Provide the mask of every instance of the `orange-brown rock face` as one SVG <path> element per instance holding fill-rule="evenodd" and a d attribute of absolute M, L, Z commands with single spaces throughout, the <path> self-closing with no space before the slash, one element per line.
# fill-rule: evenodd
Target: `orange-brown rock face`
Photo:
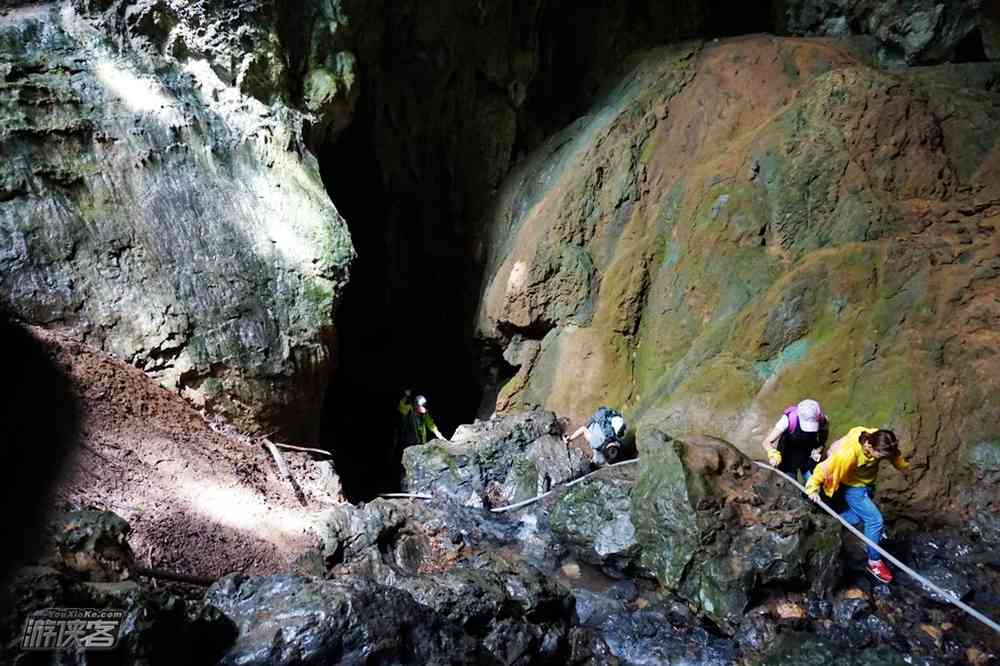
<path fill-rule="evenodd" d="M 755 36 L 705 44 L 687 44 L 647 53 L 590 113 L 553 138 L 508 177 L 494 212 L 477 330 L 483 338 L 499 343 L 519 373 L 500 391 L 498 410 L 538 404 L 581 421 L 600 403 L 623 407 L 632 421 L 674 433 L 699 432 L 727 439 L 751 453 L 784 407 L 806 396 L 817 398 L 831 417 L 834 437 L 859 424 L 895 428 L 916 468 L 908 480 L 886 470 L 879 489 L 883 499 L 913 515 L 971 487 L 979 494 L 977 528 L 1000 537 L 987 509 L 997 500 L 981 480 L 1000 471 L 1000 299 L 1000 146 L 1000 100 L 997 65 L 957 65 L 886 73 L 836 41 Z"/>

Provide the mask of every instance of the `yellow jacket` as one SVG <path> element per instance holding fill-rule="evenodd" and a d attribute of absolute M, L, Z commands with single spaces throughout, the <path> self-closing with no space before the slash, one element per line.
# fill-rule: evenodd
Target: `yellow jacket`
<path fill-rule="evenodd" d="M 825 494 L 832 497 L 841 484 L 852 487 L 859 487 L 871 485 L 877 477 L 879 459 L 868 457 L 864 452 L 859 437 L 863 432 L 872 433 L 878 429 L 862 427 L 855 427 L 849 431 L 841 441 L 834 444 L 827 458 L 816 466 L 805 487 L 809 494 L 817 493 L 822 483 Z M 900 455 L 891 461 L 894 466 L 901 471 L 907 471 L 911 465 Z"/>

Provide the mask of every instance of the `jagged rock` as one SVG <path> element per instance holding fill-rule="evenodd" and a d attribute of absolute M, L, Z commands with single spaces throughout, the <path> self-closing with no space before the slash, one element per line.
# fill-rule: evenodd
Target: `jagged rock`
<path fill-rule="evenodd" d="M 844 627 L 849 627 L 856 621 L 860 621 L 864 616 L 870 612 L 870 605 L 865 598 L 845 598 L 837 600 L 833 607 L 833 618 L 836 623 Z"/>
<path fill-rule="evenodd" d="M 968 48 L 974 52 L 978 50 L 980 57 L 994 59 L 1000 58 L 994 36 L 1000 17 L 984 0 L 954 0 L 946 3 L 935 0 L 911 0 L 907 2 L 880 2 L 873 0 L 781 0 L 776 3 L 781 30 L 792 34 L 842 37 L 851 34 L 871 35 L 877 40 L 882 60 L 889 63 L 932 64 L 943 62 L 954 57 L 965 41 L 970 42 Z"/>
<path fill-rule="evenodd" d="M 830 588 L 836 574 L 841 542 L 838 524 L 821 518 L 809 501 L 755 466 L 727 442 L 701 436 L 672 441 L 653 431 L 640 437 L 641 458 L 639 479 L 631 495 L 633 517 L 643 565 L 654 571 L 661 585 L 679 595 L 728 634 L 736 630 L 752 597 L 765 586 L 780 585 L 809 588 L 818 594 Z"/>
<path fill-rule="evenodd" d="M 327 196 L 314 158 L 304 149 L 303 115 L 283 101 L 279 53 L 273 47 L 274 20 L 241 4 L 237 21 L 227 3 L 133 2 L 76 2 L 79 11 L 108 12 L 90 17 L 62 4 L 38 4 L 0 17 L 0 126 L 0 149 L 6 158 L 0 168 L 0 298 L 23 320 L 64 331 L 137 366 L 198 404 L 226 415 L 244 430 L 279 429 L 290 438 L 309 437 L 318 421 L 319 402 L 329 371 L 333 308 L 346 282 L 353 251 L 346 226 Z"/>
<path fill-rule="evenodd" d="M 812 599 L 809 603 L 807 609 L 809 617 L 815 620 L 818 619 L 829 619 L 831 616 L 833 611 L 833 607 L 832 603 L 823 599 Z"/>
<path fill-rule="evenodd" d="M 570 647 L 569 659 L 567 663 L 577 665 L 598 665 L 617 666 L 621 661 L 612 653 L 606 642 L 601 639 L 597 633 L 591 629 L 579 627 L 575 627 L 570 631 L 568 640 Z"/>
<path fill-rule="evenodd" d="M 558 661 L 574 618 L 572 596 L 542 572 L 522 562 L 515 566 L 493 557 L 479 557 L 467 566 L 457 567 L 445 572 L 419 577 L 395 577 L 390 585 L 408 591 L 417 602 L 434 609 L 448 620 L 464 627 L 467 632 L 481 641 L 490 654 L 504 664 L 525 663 L 526 659 Z"/>
<path fill-rule="evenodd" d="M 375 573 L 370 567 L 376 567 L 379 556 L 378 544 L 391 544 L 395 540 L 396 534 L 406 521 L 406 517 L 391 501 L 377 500 L 358 507 L 348 504 L 337 506 L 325 511 L 315 518 L 316 532 L 320 535 L 321 553 L 327 567 L 346 565 L 359 569 L 367 567 L 368 573 Z"/>
<path fill-rule="evenodd" d="M 561 441 L 561 427 L 552 412 L 530 411 L 459 427 L 450 442 L 433 441 L 425 445 L 406 448 L 403 455 L 404 476 L 403 487 L 408 492 L 426 492 L 443 495 L 468 506 L 482 507 L 486 503 L 495 506 L 516 502 L 544 493 L 556 484 L 578 476 L 586 467 L 582 453 L 574 447 L 568 447 Z"/>
<path fill-rule="evenodd" d="M 981 579 L 984 566 L 995 568 L 999 559 L 995 548 L 990 548 L 988 544 L 976 543 L 963 535 L 940 532 L 911 535 L 901 545 L 908 553 L 909 564 L 922 575 L 941 588 L 953 594 L 959 599 L 965 599 L 975 588 L 975 581 Z M 942 604 L 951 600 L 929 590 L 907 576 L 903 575 L 899 583 Z"/>
<path fill-rule="evenodd" d="M 480 651 L 474 640 L 463 633 L 460 626 L 443 620 L 430 609 L 415 602 L 409 594 L 363 579 L 326 580 L 286 575 L 251 578 L 236 574 L 221 579 L 207 593 L 205 601 L 221 611 L 238 627 L 239 635 L 219 664 L 252 664 L 401 663 L 416 664 L 473 660 Z"/>
<path fill-rule="evenodd" d="M 58 554 L 58 565 L 83 580 L 98 582 L 120 581 L 130 577 L 134 562 L 134 556 L 127 539 L 131 529 L 127 522 L 112 512 L 90 511 L 75 511 L 67 514 L 54 522 L 51 528 L 52 541 Z"/>
<path fill-rule="evenodd" d="M 740 644 L 744 651 L 751 652 L 761 652 L 772 644 L 778 632 L 776 624 L 765 616 L 757 614 L 743 623 L 734 639 Z"/>
<path fill-rule="evenodd" d="M 640 549 L 631 515 L 631 492 L 635 479 L 635 468 L 633 466 L 607 470 L 563 491 L 550 509 L 548 519 L 550 528 L 565 543 L 572 544 L 579 557 L 588 562 L 635 574 L 644 572 L 639 562 Z"/>
<path fill-rule="evenodd" d="M 575 592 L 577 604 L 577 614 L 582 625 L 592 629 L 606 642 L 612 653 L 625 663 L 693 663 L 719 665 L 732 663 L 736 654 L 734 642 L 708 633 L 702 627 L 676 626 L 671 622 L 669 610 L 663 605 L 628 606 L 619 601 L 585 590 Z"/>
<path fill-rule="evenodd" d="M 912 658 L 907 659 L 887 646 L 879 646 L 864 650 L 858 650 L 843 642 L 814 637 L 807 634 L 782 633 L 772 645 L 765 662 L 777 666 L 821 666 L 834 663 L 855 666 L 902 666 L 914 662 Z"/>

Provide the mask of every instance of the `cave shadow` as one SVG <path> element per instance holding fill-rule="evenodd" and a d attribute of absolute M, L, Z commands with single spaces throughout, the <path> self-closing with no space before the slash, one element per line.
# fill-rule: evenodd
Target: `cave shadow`
<path fill-rule="evenodd" d="M 321 174 L 335 206 L 347 222 L 357 254 L 348 285 L 336 312 L 335 368 L 326 392 L 321 427 L 321 442 L 331 452 L 348 501 L 368 501 L 379 493 L 399 490 L 401 452 L 394 439 L 398 419 L 397 407 L 404 389 L 426 396 L 431 414 L 444 435 L 450 437 L 456 426 L 473 420 L 480 403 L 479 361 L 472 342 L 468 301 L 468 269 L 463 238 L 450 214 L 449 192 L 386 192 L 380 159 L 373 141 L 372 113 L 359 113 L 352 124 L 333 142 L 319 150 Z"/>
<path fill-rule="evenodd" d="M 51 510 L 51 488 L 63 471 L 70 452 L 78 443 L 83 409 L 75 393 L 72 378 L 55 360 L 46 343 L 32 334 L 28 328 L 16 322 L 0 307 L 0 349 L 3 356 L 3 380 L 0 384 L 0 421 L 2 428 L 0 439 L 0 464 L 4 477 L 0 498 L 5 524 L 5 545 L 0 551 L 0 580 L 4 580 L 14 566 L 34 561 L 43 536 L 43 526 Z"/>

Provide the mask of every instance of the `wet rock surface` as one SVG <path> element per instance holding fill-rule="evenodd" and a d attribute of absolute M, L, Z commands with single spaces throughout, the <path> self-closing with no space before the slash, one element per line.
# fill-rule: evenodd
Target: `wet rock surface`
<path fill-rule="evenodd" d="M 247 578 L 236 575 L 222 579 L 206 595 L 206 602 L 217 608 L 236 625 L 240 635 L 219 663 L 228 664 L 418 663 L 475 659 L 476 644 L 463 634 L 459 625 L 438 621 L 427 607 L 418 604 L 409 595 L 368 580 L 326 580 L 282 575 L 260 578 Z"/>
<path fill-rule="evenodd" d="M 548 517 L 548 525 L 559 539 L 572 547 L 577 556 L 589 563 L 635 574 L 643 571 L 640 561 L 641 550 L 633 521 L 631 496 L 636 474 L 634 465 L 604 472 L 563 491 L 552 505 Z"/>

